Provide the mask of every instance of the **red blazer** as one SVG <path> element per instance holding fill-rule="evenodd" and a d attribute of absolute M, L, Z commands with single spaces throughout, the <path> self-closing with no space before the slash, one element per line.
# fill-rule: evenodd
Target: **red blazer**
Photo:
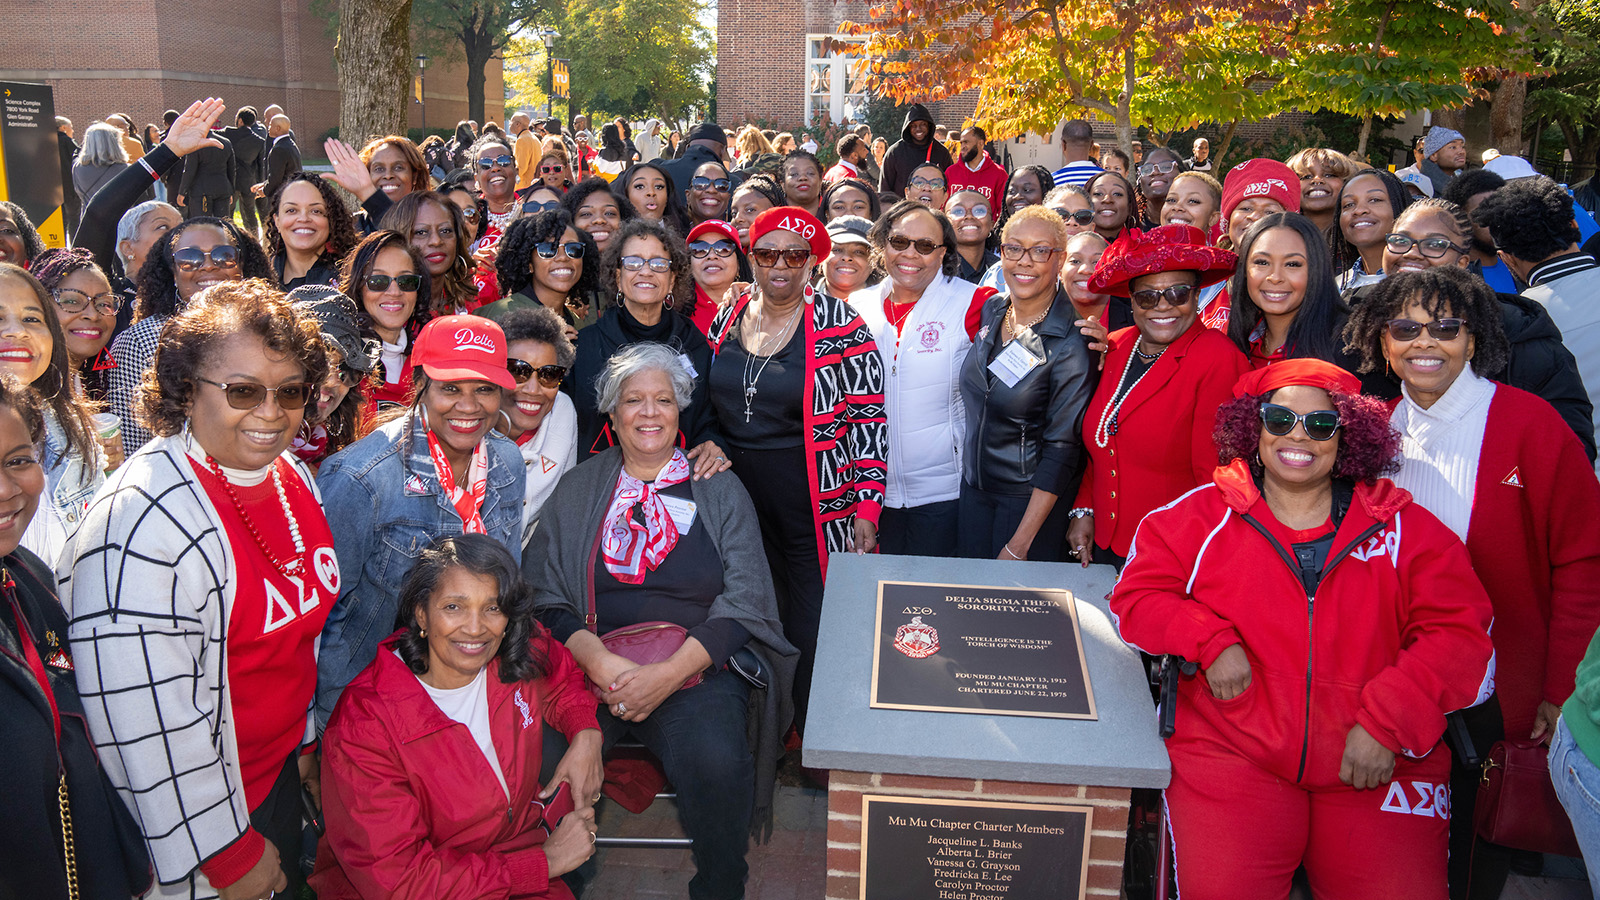
<path fill-rule="evenodd" d="M 1509 737 L 1525 738 L 1531 731 L 1538 703 L 1543 699 L 1559 706 L 1572 694 L 1576 668 L 1600 623 L 1600 487 L 1581 444 L 1555 409 L 1534 394 L 1496 383 L 1481 452 L 1466 543 L 1474 567 L 1494 603 L 1495 621 L 1492 635 L 1497 655 L 1496 687 Z"/>
<path fill-rule="evenodd" d="M 347 686 L 323 736 L 323 801 L 327 827 L 310 882 L 321 900 L 447 900 L 451 898 L 572 897 L 562 880 L 549 878 L 536 804 L 542 758 L 542 724 L 547 721 L 570 739 L 583 729 L 597 727 L 596 702 L 571 654 L 542 628 L 534 641 L 549 657 L 548 672 L 543 679 L 506 684 L 498 678 L 498 661 L 491 662 L 487 676 L 492 739 L 510 794 L 510 802 L 467 728 L 443 715 L 406 665 L 391 652 L 398 636 L 384 640 L 373 663 Z"/>
<path fill-rule="evenodd" d="M 1447 713 L 1485 699 L 1492 687 L 1491 605 L 1461 543 L 1440 521 L 1389 480 L 1356 485 L 1354 499 L 1339 528 L 1313 604 L 1270 533 L 1273 516 L 1242 459 L 1215 471 L 1215 481 L 1152 513 L 1141 523 L 1127 564 L 1109 599 L 1122 639 L 1151 654 L 1174 653 L 1207 668 L 1229 646 L 1242 644 L 1253 673 L 1245 692 L 1227 701 L 1216 700 L 1200 674 L 1179 680 L 1176 735 L 1167 744 L 1173 755 L 1188 751 L 1235 754 L 1291 783 L 1315 790 L 1350 790 L 1337 778 L 1348 732 L 1357 722 L 1389 750 L 1421 759 L 1440 747 Z"/>
<path fill-rule="evenodd" d="M 1115 331 L 1100 380 L 1083 418 L 1082 431 L 1088 459 L 1074 507 L 1094 509 L 1096 546 L 1126 557 L 1139 521 L 1149 512 L 1210 481 L 1219 459 L 1213 435 L 1217 407 L 1231 397 L 1233 385 L 1249 367 L 1246 358 L 1222 331 L 1206 328 L 1197 321 L 1157 360 L 1129 394 L 1119 411 L 1117 433 L 1109 438 L 1105 449 L 1097 446 L 1097 427 L 1140 335 L 1136 327 Z"/>

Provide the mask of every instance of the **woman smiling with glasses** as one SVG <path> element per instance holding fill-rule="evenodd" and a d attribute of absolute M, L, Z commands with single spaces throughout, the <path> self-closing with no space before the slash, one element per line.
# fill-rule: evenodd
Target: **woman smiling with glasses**
<path fill-rule="evenodd" d="M 712 219 L 724 220 L 728 219 L 732 190 L 732 182 L 726 168 L 719 162 L 709 161 L 696 168 L 687 186 L 685 194 L 689 221 L 693 227 Z"/>
<path fill-rule="evenodd" d="M 502 419 L 497 428 L 517 444 L 526 468 L 522 542 L 525 547 L 531 537 L 534 520 L 564 473 L 576 466 L 577 434 L 576 414 L 570 398 L 559 389 L 575 361 L 575 351 L 564 333 L 565 325 L 552 311 L 540 306 L 513 310 L 500 319 L 508 344 L 507 368 L 516 384 L 502 405 Z"/>
<path fill-rule="evenodd" d="M 573 227 L 567 211 L 555 209 L 516 221 L 501 240 L 496 261 L 499 285 L 505 293 L 505 298 L 479 309 L 479 315 L 499 322 L 512 311 L 540 305 L 557 314 L 565 323 L 568 339 L 575 339 L 578 331 L 595 321 L 594 309 L 598 306 L 598 276 L 599 250 L 587 234 Z"/>
<path fill-rule="evenodd" d="M 713 320 L 724 302 L 729 301 L 728 291 L 737 282 L 748 282 L 750 269 L 739 243 L 739 234 L 732 224 L 720 219 L 708 219 L 698 224 L 689 232 L 688 245 L 691 272 L 695 286 L 694 293 L 689 302 L 677 308 L 691 319 L 703 333 L 708 333 Z"/>

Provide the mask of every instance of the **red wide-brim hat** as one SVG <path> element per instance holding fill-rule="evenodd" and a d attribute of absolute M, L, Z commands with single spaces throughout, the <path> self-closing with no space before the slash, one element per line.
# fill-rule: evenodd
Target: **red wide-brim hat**
<path fill-rule="evenodd" d="M 1237 255 L 1231 251 L 1208 245 L 1204 231 L 1191 225 L 1171 224 L 1144 231 L 1128 228 L 1105 250 L 1089 281 L 1089 290 L 1095 293 L 1129 297 L 1131 281 L 1142 276 L 1172 271 L 1193 271 L 1199 275 L 1198 288 L 1222 282 L 1233 274 L 1238 261 Z"/>

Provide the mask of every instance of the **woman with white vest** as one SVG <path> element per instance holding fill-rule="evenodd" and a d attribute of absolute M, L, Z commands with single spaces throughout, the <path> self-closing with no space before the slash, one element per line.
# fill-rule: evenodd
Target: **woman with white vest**
<path fill-rule="evenodd" d="M 961 456 L 966 420 L 959 392 L 959 374 L 976 330 L 975 308 L 994 292 L 955 277 L 960 263 L 953 225 L 944 213 L 915 202 L 902 201 L 876 222 L 868 235 L 880 268 L 888 274 L 879 284 L 852 293 L 850 302 L 872 333 L 883 361 L 888 442 L 885 501 L 879 524 L 880 551 L 892 554 L 954 557 L 957 544 L 957 505 L 961 484 Z"/>

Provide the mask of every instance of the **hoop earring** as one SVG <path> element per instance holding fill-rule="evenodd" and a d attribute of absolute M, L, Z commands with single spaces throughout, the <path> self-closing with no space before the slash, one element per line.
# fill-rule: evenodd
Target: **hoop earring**
<path fill-rule="evenodd" d="M 673 309 L 674 305 L 674 300 L 673 293 L 669 291 L 664 301 L 664 307 L 667 309 Z"/>

